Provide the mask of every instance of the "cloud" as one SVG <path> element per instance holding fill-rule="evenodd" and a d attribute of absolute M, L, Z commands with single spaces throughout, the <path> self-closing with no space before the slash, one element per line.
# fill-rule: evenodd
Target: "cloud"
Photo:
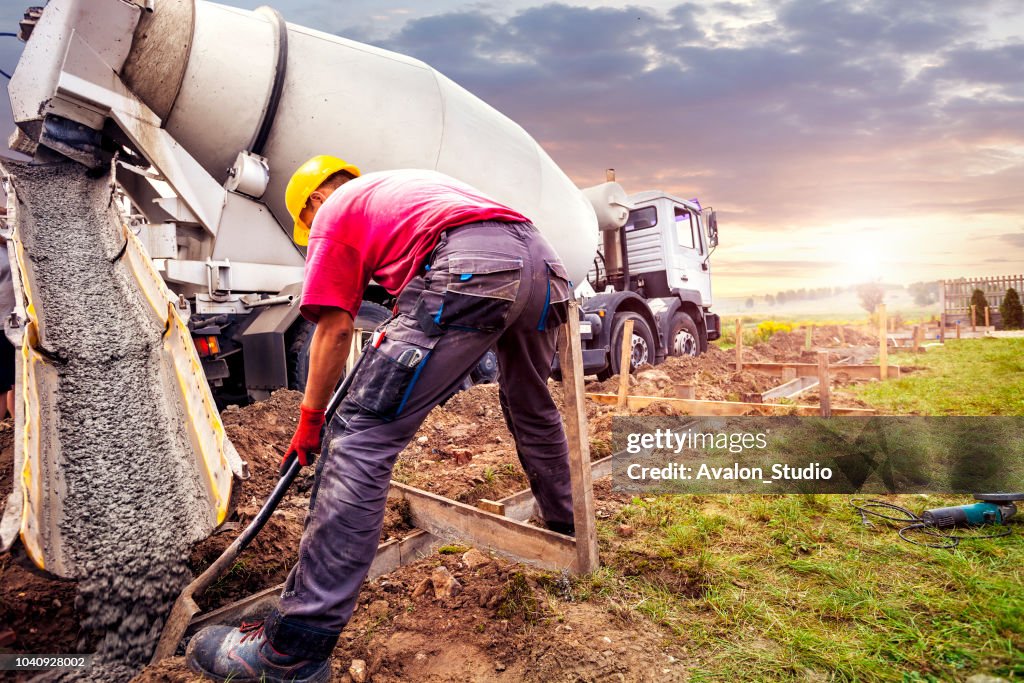
<path fill-rule="evenodd" d="M 883 0 L 855 2 L 783 1 L 772 20 L 755 22 L 720 42 L 700 29 L 713 20 L 744 15 L 747 6 L 734 3 L 707 10 L 684 4 L 666 13 L 640 7 L 583 7 L 552 3 L 526 9 L 503 19 L 474 12 L 453 12 L 412 21 L 380 42 L 382 46 L 421 58 L 524 125 L 581 184 L 600 182 L 604 167 L 614 166 L 629 190 L 656 186 L 686 196 L 698 196 L 722 208 L 723 221 L 740 220 L 750 227 L 774 231 L 780 223 L 805 225 L 852 220 L 870 211 L 917 217 L 924 207 L 941 212 L 951 200 L 984 206 L 995 214 L 1020 212 L 1024 205 L 1019 183 L 1024 173 L 1024 158 L 1010 154 L 994 160 L 993 150 L 1024 146 L 1024 97 L 974 98 L 956 95 L 974 88 L 1012 81 L 1019 42 L 998 50 L 979 46 L 985 11 L 999 3 L 965 7 L 959 3 Z M 921 55 L 935 68 L 917 68 L 911 55 Z"/>
<path fill-rule="evenodd" d="M 614 167 L 627 190 L 660 189 L 716 206 L 723 226 L 735 225 L 766 240 L 786 240 L 796 249 L 816 242 L 820 226 L 861 223 L 874 216 L 901 221 L 927 245 L 934 219 L 958 214 L 973 221 L 1003 220 L 997 232 L 1013 229 L 1004 222 L 1024 213 L 1024 43 L 998 24 L 1019 20 L 1018 0 L 776 0 L 770 4 L 729 0 L 713 3 L 614 4 L 510 1 L 495 6 L 450 0 L 412 7 L 414 14 L 396 14 L 394 3 L 353 0 L 341 14 L 332 0 L 281 0 L 277 4 L 289 19 L 420 58 L 522 124 L 581 186 L 602 182 L 606 167 Z M 728 258 L 730 245 L 725 241 L 716 257 Z M 252 7 L 264 0 L 228 0 Z M 974 222 L 972 230 L 994 230 Z"/>
<path fill-rule="evenodd" d="M 997 238 L 1017 248 L 1024 248 L 1024 231 L 1021 232 L 998 235 Z"/>

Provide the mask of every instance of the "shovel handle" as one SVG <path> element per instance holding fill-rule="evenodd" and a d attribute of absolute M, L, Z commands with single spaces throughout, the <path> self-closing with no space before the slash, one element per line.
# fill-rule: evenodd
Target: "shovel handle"
<path fill-rule="evenodd" d="M 193 594 L 199 594 L 227 569 L 263 528 L 276 509 L 302 467 L 295 451 L 290 451 L 286 457 L 282 473 L 274 488 L 257 514 L 243 531 L 228 547 L 190 586 Z M 325 414 L 326 422 L 330 420 L 347 394 L 357 370 L 365 357 L 363 353 L 351 371 L 345 377 L 329 402 Z"/>

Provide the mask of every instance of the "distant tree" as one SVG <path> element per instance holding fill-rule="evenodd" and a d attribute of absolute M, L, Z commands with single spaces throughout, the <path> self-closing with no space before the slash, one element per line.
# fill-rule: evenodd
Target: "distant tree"
<path fill-rule="evenodd" d="M 884 301 L 884 288 L 879 282 L 871 282 L 862 284 L 857 287 L 857 293 L 862 307 L 869 313 L 874 313 L 878 305 Z"/>
<path fill-rule="evenodd" d="M 1009 288 L 1007 291 L 999 308 L 1001 316 L 1003 329 L 1019 329 L 1024 328 L 1024 311 L 1019 294 L 1014 288 Z"/>
<path fill-rule="evenodd" d="M 937 301 L 939 293 L 938 290 L 939 286 L 939 282 L 915 282 L 908 286 L 908 290 L 917 306 L 927 306 Z"/>
<path fill-rule="evenodd" d="M 745 303 L 746 308 L 751 309 L 754 307 L 755 303 L 753 297 L 748 297 Z"/>
<path fill-rule="evenodd" d="M 770 306 L 774 306 L 776 302 L 775 296 L 770 294 L 769 294 L 765 296 L 766 303 Z"/>
<path fill-rule="evenodd" d="M 979 320 L 983 320 L 984 312 L 988 308 L 988 303 L 984 293 L 981 289 L 975 289 L 972 294 L 970 304 L 976 307 L 976 314 Z"/>
<path fill-rule="evenodd" d="M 775 298 L 776 302 L 780 305 L 785 304 L 787 300 L 787 296 L 786 292 L 778 292 Z"/>

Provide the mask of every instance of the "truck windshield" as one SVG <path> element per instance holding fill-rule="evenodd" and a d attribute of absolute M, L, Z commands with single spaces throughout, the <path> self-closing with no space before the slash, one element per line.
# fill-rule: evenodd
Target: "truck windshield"
<path fill-rule="evenodd" d="M 624 227 L 626 232 L 654 227 L 657 223 L 657 215 L 655 206 L 649 206 L 630 211 L 627 222 Z"/>

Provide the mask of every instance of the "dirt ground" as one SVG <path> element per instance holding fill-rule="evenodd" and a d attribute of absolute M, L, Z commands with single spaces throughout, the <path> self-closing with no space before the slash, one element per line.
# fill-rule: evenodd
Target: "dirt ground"
<path fill-rule="evenodd" d="M 760 394 L 781 384 L 783 380 L 776 374 L 749 368 L 736 372 L 736 355 L 733 350 L 725 351 L 712 344 L 707 352 L 697 357 L 670 357 L 657 366 L 644 368 L 630 379 L 630 395 L 677 398 L 676 385 L 693 385 L 695 399 L 700 400 L 733 401 L 749 401 L 753 395 Z M 867 336 L 851 328 L 844 328 L 844 338 L 858 343 L 840 344 L 838 337 L 828 336 L 829 328 L 815 328 L 815 341 L 811 350 L 806 350 L 804 333 L 777 333 L 768 341 L 744 348 L 743 358 L 746 363 L 775 362 L 792 362 L 817 363 L 818 349 L 828 350 L 831 365 L 830 376 L 830 394 L 833 407 L 862 408 L 868 405 L 844 389 L 850 384 L 873 380 L 855 380 L 842 370 L 841 360 L 851 358 L 858 362 L 875 349 L 860 343 Z M 587 383 L 586 391 L 598 393 L 618 393 L 619 377 L 615 376 L 605 381 Z M 820 396 L 815 388 L 799 395 L 792 401 L 804 405 L 817 405 Z"/>
<path fill-rule="evenodd" d="M 686 654 L 664 632 L 638 628 L 608 606 L 576 600 L 571 579 L 527 570 L 492 557 L 476 568 L 463 557 L 468 548 L 449 547 L 367 584 L 360 598 L 360 604 L 335 653 L 336 680 L 349 681 L 348 668 L 354 659 L 364 660 L 373 681 L 519 681 L 684 680 Z M 471 505 L 483 498 L 496 499 L 528 488 L 500 410 L 496 385 L 481 385 L 461 393 L 433 411 L 396 463 L 394 479 Z M 266 402 L 223 412 L 226 432 L 250 468 L 250 478 L 236 487 L 234 515 L 217 533 L 194 547 L 189 561 L 194 572 L 201 572 L 234 538 L 257 511 L 277 479 L 278 464 L 294 430 L 301 394 L 279 390 Z M 34 568 L 16 544 L 15 552 L 0 555 L 0 652 L 76 652 L 78 630 L 74 582 L 59 581 Z M 312 471 L 303 473 L 262 532 L 232 570 L 199 600 L 204 612 L 284 581 L 296 555 L 312 481 Z M 734 354 L 714 348 L 699 358 L 676 358 L 640 373 L 632 394 L 674 397 L 676 383 L 694 383 L 699 399 L 734 400 L 740 394 L 765 390 L 780 383 L 779 378 L 752 371 L 734 372 Z M 800 360 L 803 355 L 804 334 L 777 334 L 770 343 L 747 349 L 747 360 Z M 592 458 L 610 455 L 611 408 L 587 402 Z M 13 434 L 9 423 L 0 423 L 0 501 L 12 486 Z M 180 657 L 143 671 L 136 681 L 192 681 Z M 609 479 L 595 482 L 599 518 L 612 517 L 625 500 L 611 492 Z M 463 588 L 453 597 L 435 598 L 429 579 L 442 566 Z M 402 537 L 412 530 L 399 507 L 389 507 L 381 540 Z M 841 392 L 847 378 L 836 372 L 832 405 L 864 405 Z M 669 588 L 687 595 L 701 588 L 686 577 L 674 577 Z M 617 377 L 603 383 L 589 383 L 586 391 L 617 391 Z M 835 344 L 826 329 L 818 329 L 815 344 Z M 844 330 L 848 345 L 864 342 L 851 330 Z M 561 386 L 552 382 L 552 395 L 561 408 Z M 814 404 L 817 396 L 804 394 L 798 402 Z M 615 540 L 602 539 L 602 554 Z"/>

